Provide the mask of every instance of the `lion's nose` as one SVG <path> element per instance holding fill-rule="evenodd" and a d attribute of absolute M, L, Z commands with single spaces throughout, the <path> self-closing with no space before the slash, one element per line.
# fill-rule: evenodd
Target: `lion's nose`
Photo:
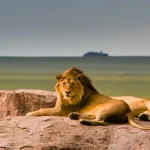
<path fill-rule="evenodd" d="M 72 91 L 65 91 L 68 96 L 71 92 Z"/>

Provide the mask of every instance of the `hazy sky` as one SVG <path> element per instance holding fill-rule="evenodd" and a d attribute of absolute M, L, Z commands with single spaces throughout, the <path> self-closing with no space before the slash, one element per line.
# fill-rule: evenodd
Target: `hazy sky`
<path fill-rule="evenodd" d="M 139 55 L 150 56 L 150 0 L 0 0 L 0 55 L 3 56 L 82 56 L 85 52 L 92 51 L 103 51 L 112 56 L 129 55 Z"/>

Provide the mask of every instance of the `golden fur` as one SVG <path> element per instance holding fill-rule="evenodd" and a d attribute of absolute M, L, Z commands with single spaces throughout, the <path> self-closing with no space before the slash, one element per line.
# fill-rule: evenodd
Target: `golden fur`
<path fill-rule="evenodd" d="M 141 129 L 150 129 L 150 128 L 143 127 L 137 124 L 133 121 L 132 113 L 130 108 L 129 106 L 125 101 L 113 99 L 109 97 L 105 96 L 101 94 L 95 89 L 90 80 L 87 76 L 84 75 L 82 71 L 74 67 L 67 70 L 62 74 L 58 74 L 56 77 L 57 81 L 55 88 L 57 93 L 57 97 L 56 106 L 53 108 L 41 109 L 33 112 L 29 112 L 26 116 L 41 116 L 45 115 L 54 116 L 68 116 L 72 119 L 76 119 L 80 121 L 81 124 L 92 125 L 104 125 L 108 123 L 106 122 L 124 122 L 127 120 L 129 124 Z"/>
<path fill-rule="evenodd" d="M 138 118 L 138 117 L 142 120 L 146 121 L 150 121 L 150 100 L 142 99 L 144 98 L 139 98 L 131 96 L 121 96 L 119 97 L 112 97 L 112 98 L 120 100 L 120 99 L 125 101 L 130 107 L 131 110 L 134 117 Z"/>

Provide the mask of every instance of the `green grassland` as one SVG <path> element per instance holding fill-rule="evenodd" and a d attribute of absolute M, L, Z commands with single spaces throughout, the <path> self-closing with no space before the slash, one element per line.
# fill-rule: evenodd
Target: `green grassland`
<path fill-rule="evenodd" d="M 150 99 L 150 75 L 146 75 L 142 74 L 139 75 L 133 74 L 88 74 L 93 83 L 100 93 L 110 96 L 121 96 L 125 95 L 141 97 L 145 98 Z M 9 73 L 10 74 L 2 73 L 0 75 L 0 90 L 7 90 L 26 89 L 38 89 L 51 91 L 55 91 L 55 82 L 56 84 L 55 74 L 23 74 L 15 73 L 17 74 Z"/>

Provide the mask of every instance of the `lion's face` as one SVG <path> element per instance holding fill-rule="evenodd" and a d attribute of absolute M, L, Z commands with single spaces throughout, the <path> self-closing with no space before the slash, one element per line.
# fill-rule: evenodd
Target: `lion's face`
<path fill-rule="evenodd" d="M 57 75 L 56 77 L 58 81 L 55 87 L 57 92 L 57 93 L 61 93 L 61 94 L 65 100 L 72 100 L 72 103 L 79 101 L 80 101 L 83 95 L 83 87 L 80 81 L 82 77 L 80 76 L 82 75 L 74 76 L 67 76 L 63 77 L 62 75 Z"/>

